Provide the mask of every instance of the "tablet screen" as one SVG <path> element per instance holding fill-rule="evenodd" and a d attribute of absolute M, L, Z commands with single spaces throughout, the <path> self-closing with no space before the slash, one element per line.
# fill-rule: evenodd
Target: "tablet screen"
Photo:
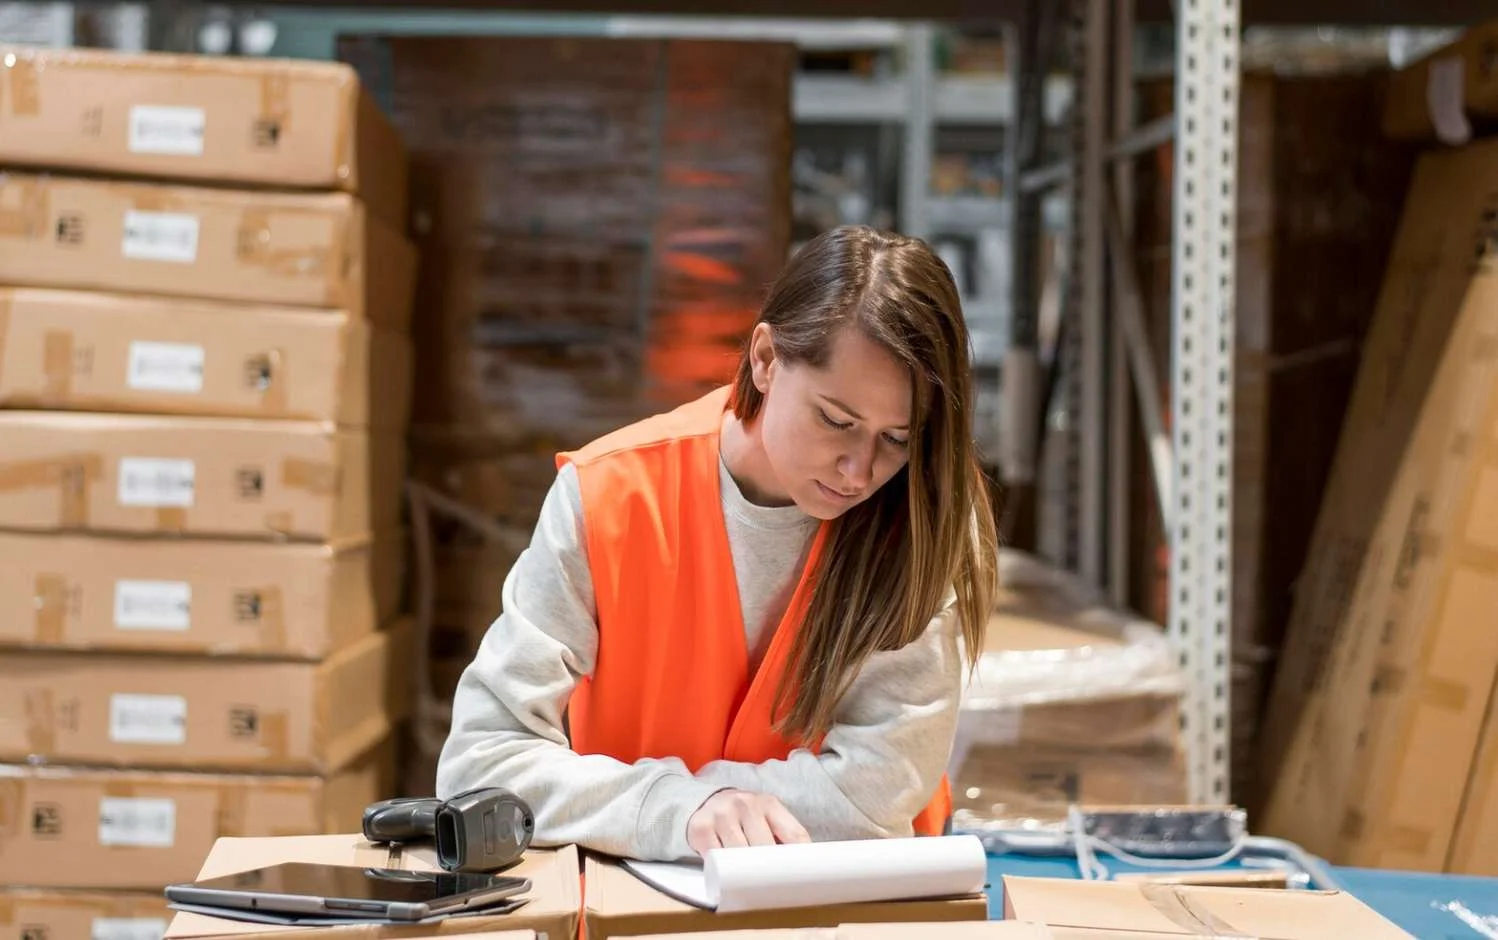
<path fill-rule="evenodd" d="M 418 872 L 389 869 L 295 863 L 285 863 L 193 883 L 194 888 L 383 902 L 428 902 L 499 887 L 525 888 L 525 879 L 480 873 Z"/>

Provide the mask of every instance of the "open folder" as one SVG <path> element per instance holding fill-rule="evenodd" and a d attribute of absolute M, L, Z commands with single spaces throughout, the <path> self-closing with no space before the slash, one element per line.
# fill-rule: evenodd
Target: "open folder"
<path fill-rule="evenodd" d="M 693 906 L 725 913 L 825 905 L 970 896 L 982 893 L 986 885 L 987 855 L 976 835 L 949 836 L 760 846 L 710 850 L 701 864 L 622 861 L 623 867 L 661 892 Z"/>

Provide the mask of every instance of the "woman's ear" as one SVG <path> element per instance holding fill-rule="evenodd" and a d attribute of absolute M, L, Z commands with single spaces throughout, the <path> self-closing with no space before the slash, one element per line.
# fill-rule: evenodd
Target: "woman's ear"
<path fill-rule="evenodd" d="M 775 362 L 775 354 L 772 328 L 763 322 L 756 325 L 751 335 L 750 344 L 750 361 L 754 385 L 762 395 L 768 393 L 772 368 Z"/>

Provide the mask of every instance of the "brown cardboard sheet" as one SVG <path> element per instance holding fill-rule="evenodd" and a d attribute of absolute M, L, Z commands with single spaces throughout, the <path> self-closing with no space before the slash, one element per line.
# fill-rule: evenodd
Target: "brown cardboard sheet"
<path fill-rule="evenodd" d="M 1498 673 L 1498 632 L 1492 628 L 1498 603 L 1498 453 L 1498 240 L 1491 209 L 1498 197 L 1498 141 L 1488 140 L 1461 149 L 1429 152 L 1421 161 L 1385 282 L 1292 620 L 1266 731 L 1288 744 L 1283 761 L 1267 763 L 1274 786 L 1256 829 L 1293 840 L 1335 863 L 1441 872 L 1448 863 Z"/>
<path fill-rule="evenodd" d="M 1003 882 L 1005 919 L 1031 922 L 1081 933 L 1055 935 L 1080 937 L 1237 937 L 1261 940 L 1411 940 L 1409 935 L 1349 893 L 1300 890 L 1276 890 L 1079 881 L 1005 876 Z"/>

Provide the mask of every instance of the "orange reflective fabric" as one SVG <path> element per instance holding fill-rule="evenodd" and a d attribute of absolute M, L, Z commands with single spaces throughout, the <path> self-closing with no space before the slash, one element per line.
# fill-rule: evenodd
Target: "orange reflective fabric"
<path fill-rule="evenodd" d="M 721 503 L 719 434 L 730 391 L 724 387 L 676 410 L 633 424 L 556 460 L 575 465 L 579 481 L 599 633 L 598 657 L 592 674 L 581 679 L 569 702 L 569 723 L 574 751 L 609 755 L 628 764 L 644 758 L 678 757 L 694 772 L 716 759 L 755 764 L 787 757 L 797 744 L 775 731 L 772 713 L 778 681 L 787 669 L 792 642 L 811 595 L 810 573 L 824 548 L 829 526 L 819 528 L 797 587 L 758 670 L 751 676 L 740 601 Z M 944 777 L 934 799 L 915 821 L 917 834 L 940 834 L 951 811 L 950 787 Z"/>

